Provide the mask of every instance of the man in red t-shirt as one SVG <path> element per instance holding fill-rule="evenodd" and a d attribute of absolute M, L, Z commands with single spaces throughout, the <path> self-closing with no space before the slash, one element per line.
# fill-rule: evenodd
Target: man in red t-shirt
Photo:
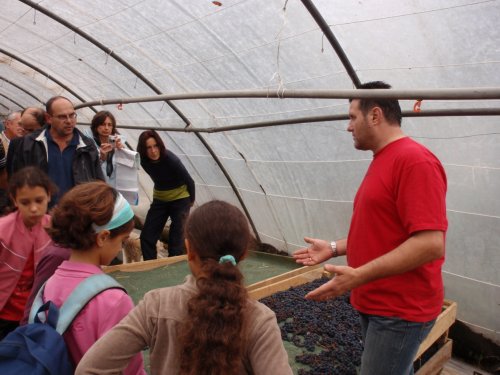
<path fill-rule="evenodd" d="M 355 99 L 350 101 L 348 132 L 352 133 L 355 147 L 360 150 L 371 150 L 374 156 L 354 199 L 353 212 L 348 238 L 330 242 L 306 237 L 305 241 L 311 246 L 295 251 L 294 256 L 297 262 L 308 266 L 320 263 L 339 255 L 346 255 L 348 266 L 325 265 L 325 269 L 336 275 L 333 279 L 306 295 L 306 298 L 319 301 L 337 297 L 351 290 L 351 304 L 360 312 L 364 349 L 361 361 L 361 375 L 413 374 L 413 361 L 420 344 L 428 334 L 441 310 L 444 296 L 441 269 L 444 259 L 447 224 L 445 200 L 447 185 L 445 172 L 439 160 L 427 149 L 404 135 L 401 129 L 401 110 L 397 100 L 387 99 Z M 390 89 L 389 85 L 378 81 L 364 84 L 361 89 Z"/>

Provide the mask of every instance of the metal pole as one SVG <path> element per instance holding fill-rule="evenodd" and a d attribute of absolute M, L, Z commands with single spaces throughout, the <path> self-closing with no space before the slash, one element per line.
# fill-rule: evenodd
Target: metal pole
<path fill-rule="evenodd" d="M 343 49 L 331 30 L 331 29 L 321 14 L 315 6 L 311 0 L 301 0 L 303 4 L 309 12 L 323 32 L 325 36 L 330 43 L 347 72 L 356 88 L 357 87 L 361 86 L 361 82 Z"/>
<path fill-rule="evenodd" d="M 160 95 L 161 91 L 141 73 L 113 51 L 113 50 L 107 47 L 94 38 L 66 20 L 35 2 L 28 0 L 18 0 L 23 3 L 42 13 L 63 25 L 80 36 L 96 46 L 97 47 L 113 58 L 126 68 L 155 92 Z M 181 111 L 172 103 L 167 101 L 167 103 L 186 124 L 189 125 L 189 121 Z"/>
<path fill-rule="evenodd" d="M 232 180 L 229 174 L 220 160 L 204 138 L 198 133 L 194 133 L 198 138 L 205 146 L 217 164 L 229 183 L 242 207 L 245 213 L 254 232 L 257 241 L 261 244 L 261 240 L 256 227 L 248 210 L 238 189 Z"/>
<path fill-rule="evenodd" d="M 3 97 L 16 105 L 20 108 L 24 109 L 24 107 L 20 104 L 12 99 L 5 95 L 0 93 L 0 96 Z"/>
<path fill-rule="evenodd" d="M 4 77 L 0 77 L 0 80 L 4 80 L 3 81 L 8 83 L 16 88 L 30 96 L 42 104 L 44 103 L 41 99 L 37 97 L 33 94 L 20 86 L 9 80 Z"/>
<path fill-rule="evenodd" d="M 336 115 L 313 116 L 293 118 L 284 120 L 266 121 L 242 124 L 238 125 L 206 128 L 198 128 L 191 126 L 187 128 L 171 127 L 146 127 L 149 129 L 161 131 L 178 132 L 213 133 L 249 129 L 297 124 L 303 124 L 319 122 L 340 121 L 345 121 L 349 119 L 348 114 L 338 114 Z M 448 117 L 471 116 L 500 116 L 500 108 L 461 108 L 459 109 L 447 109 L 425 110 L 420 112 L 406 111 L 401 112 L 403 117 Z M 147 128 L 135 125 L 120 125 L 119 128 L 123 129 L 142 130 Z M 78 123 L 82 125 L 91 125 L 84 123 Z"/>
<path fill-rule="evenodd" d="M 149 87 L 158 94 L 162 93 L 158 88 L 136 69 L 109 48 L 104 45 L 97 40 L 64 19 L 36 3 L 29 0 L 18 0 L 30 6 L 65 26 L 93 44 L 108 54 L 125 67 Z M 201 135 L 198 135 L 199 138 L 212 155 L 233 188 L 236 195 L 246 213 L 248 213 L 245 204 L 231 179 L 229 175 L 208 144 L 201 137 Z M 161 101 L 165 101 L 176 114 L 183 120 L 188 128 L 190 125 L 190 121 L 174 104 L 170 102 L 168 98 L 165 98 Z M 89 105 L 78 105 L 74 109 L 91 106 Z M 255 230 L 255 227 L 252 222 L 252 219 L 248 214 L 247 217 Z M 113 104 L 126 103 L 126 101 L 121 100 Z M 257 239 L 259 233 L 255 232 Z M 105 103 L 97 101 L 102 105 Z"/>
<path fill-rule="evenodd" d="M 1 48 L 0 47 L 0 52 L 12 58 L 13 59 L 18 61 L 36 71 L 41 74 L 48 79 L 49 79 L 56 83 L 61 87 L 70 93 L 82 102 L 84 102 L 84 99 L 70 88 L 56 78 L 45 72 L 39 68 L 25 60 Z M 98 112 L 94 108 L 90 108 L 95 112 Z M 90 104 L 85 107 L 92 107 Z"/>
<path fill-rule="evenodd" d="M 486 87 L 482 88 L 429 89 L 400 90 L 392 89 L 364 89 L 320 90 L 287 90 L 280 92 L 265 90 L 237 90 L 215 91 L 205 91 L 137 97 L 103 99 L 79 104 L 74 108 L 79 108 L 97 105 L 120 104 L 148 102 L 153 102 L 167 100 L 219 99 L 224 98 L 277 98 L 281 99 L 290 98 L 340 99 L 389 99 L 412 100 L 489 100 L 500 99 L 500 88 L 492 87 Z"/>

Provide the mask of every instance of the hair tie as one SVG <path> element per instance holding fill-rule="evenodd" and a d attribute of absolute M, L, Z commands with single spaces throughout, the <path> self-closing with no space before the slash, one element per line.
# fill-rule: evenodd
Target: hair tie
<path fill-rule="evenodd" d="M 134 217 L 134 213 L 129 204 L 120 193 L 117 193 L 117 197 L 115 203 L 112 217 L 110 221 L 102 226 L 98 226 L 94 223 L 91 224 L 95 232 L 97 233 L 103 230 L 111 230 L 119 227 L 124 224 L 128 222 Z"/>
<path fill-rule="evenodd" d="M 225 255 L 220 257 L 219 262 L 220 264 L 227 263 L 232 263 L 233 266 L 236 266 L 236 262 L 235 258 L 231 255 Z"/>

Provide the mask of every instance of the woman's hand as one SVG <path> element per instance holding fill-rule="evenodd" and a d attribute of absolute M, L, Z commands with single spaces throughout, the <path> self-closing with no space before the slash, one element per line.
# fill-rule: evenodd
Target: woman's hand
<path fill-rule="evenodd" d="M 117 136 L 116 135 L 115 146 L 117 149 L 121 149 L 124 148 L 124 145 L 121 140 L 119 136 Z"/>
<path fill-rule="evenodd" d="M 100 158 L 102 161 L 106 160 L 107 156 L 108 153 L 113 150 L 113 146 L 109 143 L 102 143 L 99 149 L 100 153 Z"/>

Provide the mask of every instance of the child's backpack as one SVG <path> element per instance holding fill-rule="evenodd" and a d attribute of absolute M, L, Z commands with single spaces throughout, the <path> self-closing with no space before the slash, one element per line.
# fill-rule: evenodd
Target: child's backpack
<path fill-rule="evenodd" d="M 42 298 L 44 286 L 41 287 L 33 303 L 28 324 L 17 328 L 6 336 L 0 343 L 0 375 L 13 375 L 28 374 L 33 375 L 44 374 L 59 375 L 74 374 L 74 366 L 71 360 L 62 335 L 71 324 L 74 319 L 90 300 L 103 291 L 112 288 L 119 288 L 124 289 L 116 280 L 105 274 L 97 274 L 89 277 L 82 281 L 69 296 L 59 310 L 52 301 L 44 303 Z M 41 314 L 44 319 L 40 319 L 39 313 Z"/>

